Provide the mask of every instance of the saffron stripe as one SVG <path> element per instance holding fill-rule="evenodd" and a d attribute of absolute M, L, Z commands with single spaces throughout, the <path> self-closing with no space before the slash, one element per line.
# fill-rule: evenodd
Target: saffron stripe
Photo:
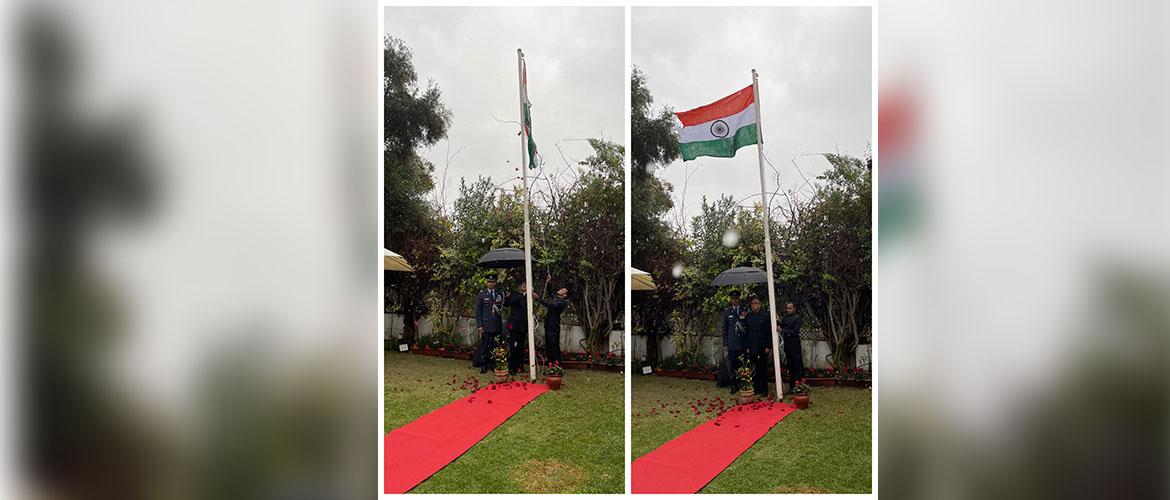
<path fill-rule="evenodd" d="M 684 126 L 690 126 L 729 116 L 738 113 L 754 102 L 753 88 L 749 85 L 740 91 L 707 105 L 681 112 L 674 113 Z"/>

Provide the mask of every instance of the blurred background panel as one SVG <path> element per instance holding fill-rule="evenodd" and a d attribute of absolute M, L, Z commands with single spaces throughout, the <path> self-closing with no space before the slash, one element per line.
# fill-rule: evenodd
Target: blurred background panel
<path fill-rule="evenodd" d="M 18 229 L 10 240 L 19 259 L 15 284 L 18 406 L 15 451 L 21 470 L 11 487 L 23 496 L 47 498 L 367 498 L 377 493 L 378 246 L 378 110 L 380 38 L 376 5 L 370 2 L 221 2 L 171 3 L 120 1 L 116 2 L 21 2 L 7 9 L 15 89 L 15 198 L 8 200 Z"/>
<path fill-rule="evenodd" d="M 948 2 L 882 1 L 879 10 L 879 233 L 877 357 L 884 369 L 879 376 L 879 493 L 901 498 L 1166 498 L 1168 365 L 1170 327 L 1170 167 L 1170 35 L 1164 25 L 1170 14 L 1167 2 Z"/>

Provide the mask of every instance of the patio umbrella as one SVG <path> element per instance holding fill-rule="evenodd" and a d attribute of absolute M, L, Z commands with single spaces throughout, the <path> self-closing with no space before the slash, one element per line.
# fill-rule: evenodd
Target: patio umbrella
<path fill-rule="evenodd" d="M 763 271 L 759 269 L 751 267 L 739 267 L 721 272 L 711 283 L 711 286 L 727 286 L 767 282 L 767 274 Z"/>
<path fill-rule="evenodd" d="M 479 259 L 477 266 L 483 268 L 522 268 L 525 266 L 523 249 L 506 247 L 494 249 L 490 251 Z M 534 269 L 538 266 L 535 258 L 532 263 Z"/>
<path fill-rule="evenodd" d="M 632 268 L 631 269 L 631 290 L 656 290 L 656 286 L 653 281 L 651 275 L 647 272 Z"/>
<path fill-rule="evenodd" d="M 408 264 L 402 256 L 384 248 L 383 251 L 383 258 L 384 270 L 392 271 L 415 272 L 414 268 Z"/>

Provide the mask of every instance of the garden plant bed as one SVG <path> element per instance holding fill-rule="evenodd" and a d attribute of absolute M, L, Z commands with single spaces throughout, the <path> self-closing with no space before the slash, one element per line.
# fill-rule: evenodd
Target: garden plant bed
<path fill-rule="evenodd" d="M 566 369 L 571 369 L 586 370 L 590 368 L 590 363 L 586 361 L 571 361 L 567 360 L 561 362 L 562 367 Z"/>
<path fill-rule="evenodd" d="M 805 378 L 806 383 L 810 386 L 837 386 L 838 379 L 834 378 Z"/>
<path fill-rule="evenodd" d="M 684 378 L 690 379 L 714 381 L 716 378 L 716 373 L 702 372 L 683 371 Z"/>
<path fill-rule="evenodd" d="M 677 377 L 681 378 L 684 377 L 684 373 L 680 370 L 668 370 L 658 369 L 654 371 L 656 375 L 666 377 Z"/>
<path fill-rule="evenodd" d="M 622 372 L 625 365 L 616 365 L 594 364 L 590 363 L 590 369 L 595 370 L 611 372 Z"/>

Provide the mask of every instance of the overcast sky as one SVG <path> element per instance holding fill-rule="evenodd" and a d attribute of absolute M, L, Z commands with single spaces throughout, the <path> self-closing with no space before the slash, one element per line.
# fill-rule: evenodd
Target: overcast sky
<path fill-rule="evenodd" d="M 804 176 L 810 180 L 829 166 L 821 156 L 796 157 L 808 153 L 839 152 L 862 157 L 871 138 L 871 10 L 867 7 L 633 8 L 632 13 L 632 62 L 644 71 L 657 109 L 666 104 L 679 112 L 711 103 L 751 84 L 751 69 L 759 72 L 761 122 L 767 159 L 780 171 L 782 188 L 801 188 L 805 182 L 791 162 L 794 156 Z M 746 207 L 759 198 L 759 179 L 756 146 L 740 148 L 735 158 L 699 158 L 685 164 L 680 160 L 656 173 L 675 186 L 676 213 L 670 214 L 671 222 L 679 220 L 686 173 L 693 171 L 685 192 L 685 221 L 698 213 L 702 196 L 715 200 L 723 193 L 733 194 L 737 201 L 755 193 L 755 198 L 742 201 Z M 775 188 L 772 173 L 766 171 L 769 191 Z"/>
<path fill-rule="evenodd" d="M 594 152 L 586 142 L 562 140 L 602 137 L 623 145 L 625 129 L 625 98 L 627 85 L 624 50 L 624 9 L 619 7 L 569 8 L 547 8 L 387 7 L 384 16 L 384 32 L 404 40 L 414 53 L 413 61 L 422 86 L 432 78 L 441 90 L 443 101 L 454 115 L 447 138 L 421 154 L 436 165 L 436 194 L 447 156 L 463 148 L 452 160 L 445 179 L 447 207 L 457 198 L 460 177 L 491 176 L 496 185 L 519 175 L 520 151 L 517 122 L 519 113 L 516 49 L 523 48 L 528 68 L 528 92 L 532 106 L 533 134 L 549 174 L 567 176 L 571 171 L 556 149 L 558 141 L 566 159 L 574 165 Z"/>

